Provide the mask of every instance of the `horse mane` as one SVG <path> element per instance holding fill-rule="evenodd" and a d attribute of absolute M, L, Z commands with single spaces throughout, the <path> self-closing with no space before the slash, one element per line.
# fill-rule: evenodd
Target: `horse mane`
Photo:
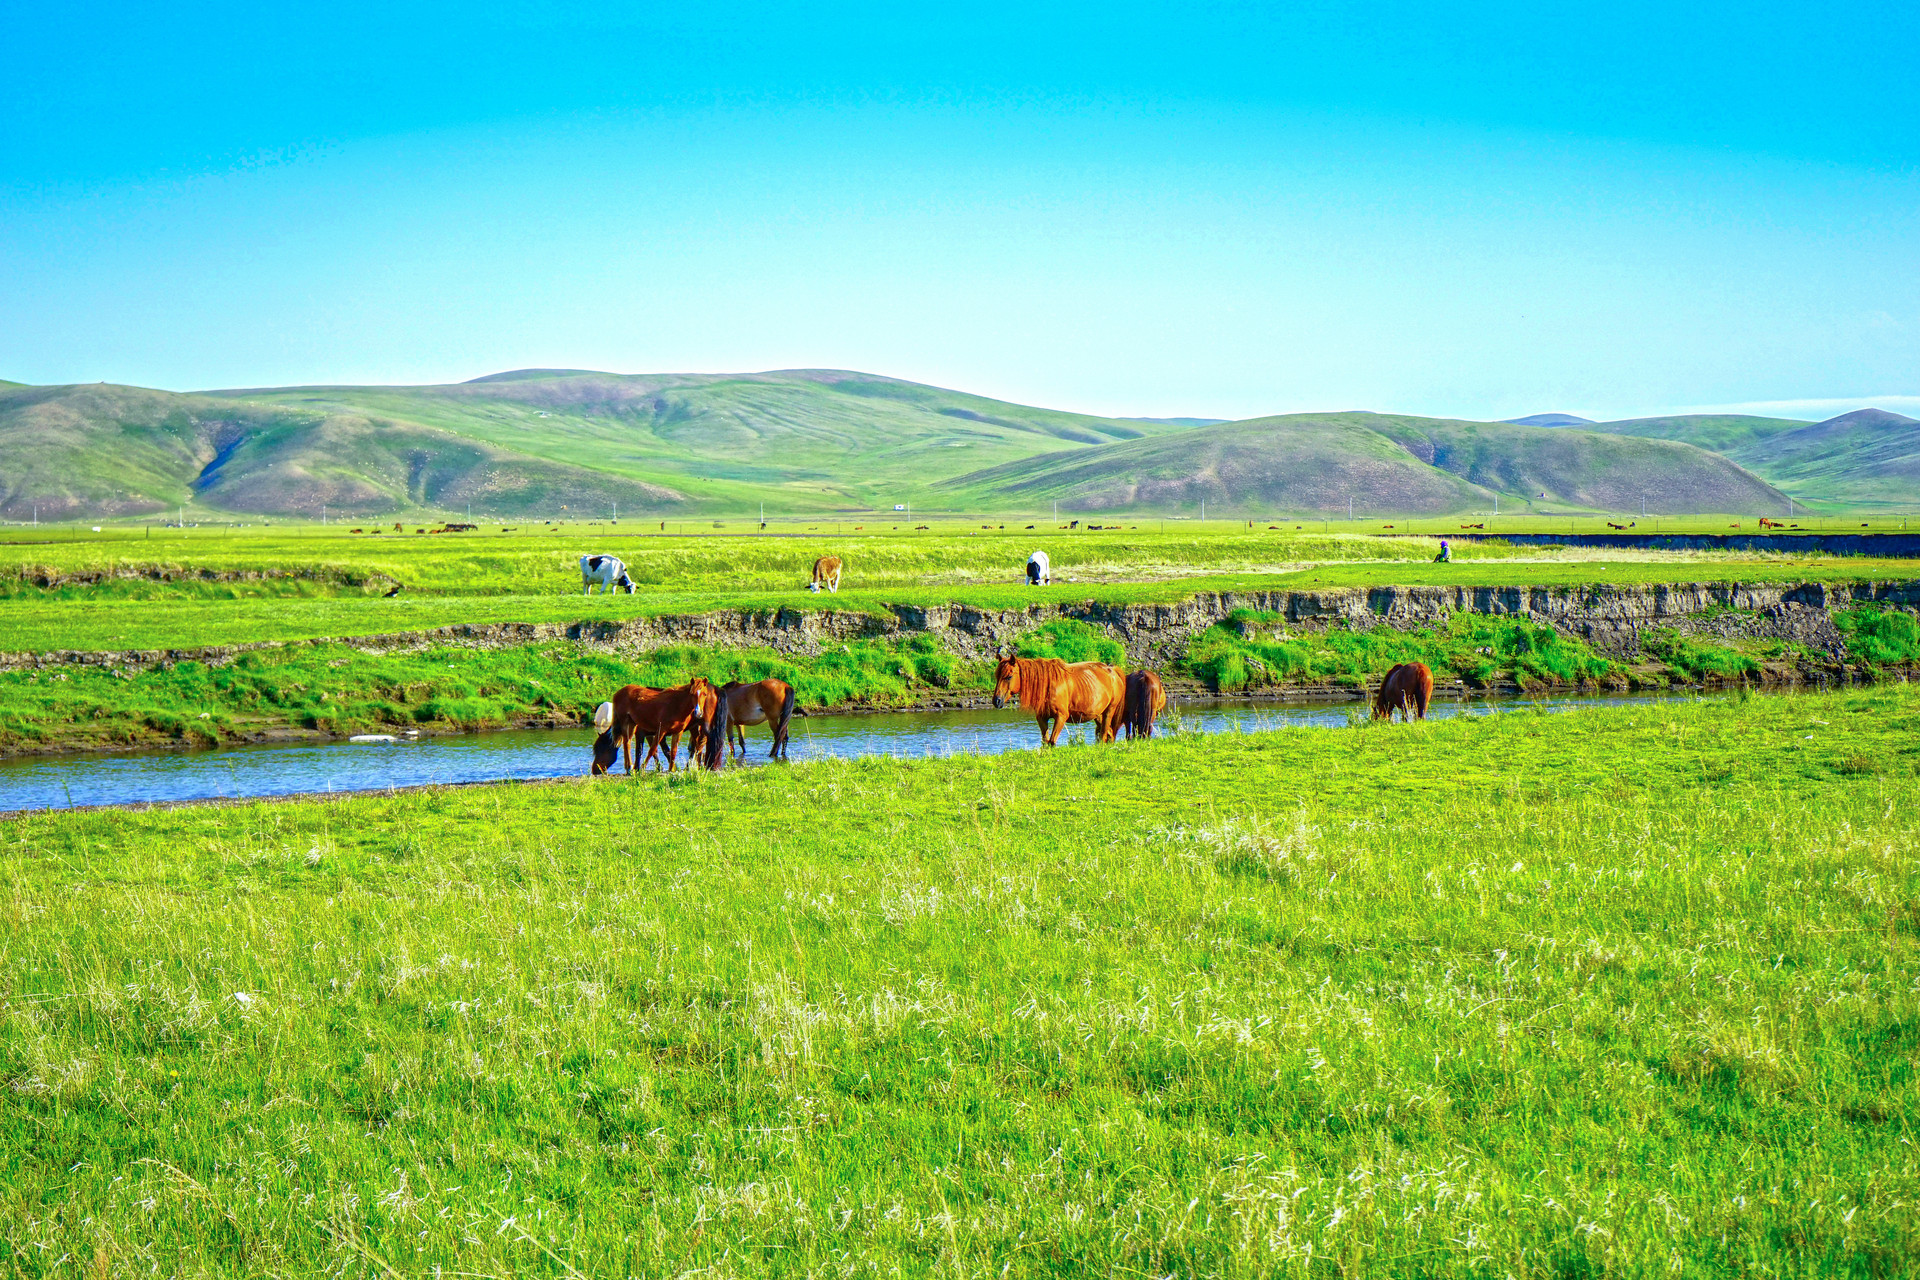
<path fill-rule="evenodd" d="M 1061 659 L 1038 659 L 1016 658 L 1021 681 L 1020 700 L 1022 708 L 1036 712 L 1051 705 L 1058 683 L 1068 675 L 1066 665 Z"/>

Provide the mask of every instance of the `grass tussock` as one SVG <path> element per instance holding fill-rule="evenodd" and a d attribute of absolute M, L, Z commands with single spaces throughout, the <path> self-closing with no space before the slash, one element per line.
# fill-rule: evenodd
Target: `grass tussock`
<path fill-rule="evenodd" d="M 1845 637 L 1849 656 L 1856 661 L 1878 665 L 1909 664 L 1920 662 L 1920 621 L 1912 614 L 1897 610 L 1862 607 L 1836 611 L 1834 621 Z"/>
<path fill-rule="evenodd" d="M 310 803 L 34 816 L 0 832 L 0 1158 L 8 1169 L 0 1241 L 13 1274 L 960 1275 L 1899 1275 L 1920 1250 L 1917 995 L 1920 694 L 1892 686 L 1861 693 L 1171 740 L 980 759 L 839 762 L 648 781 L 487 787 Z M 1846 771 L 1862 753 L 1884 761 L 1884 777 Z"/>

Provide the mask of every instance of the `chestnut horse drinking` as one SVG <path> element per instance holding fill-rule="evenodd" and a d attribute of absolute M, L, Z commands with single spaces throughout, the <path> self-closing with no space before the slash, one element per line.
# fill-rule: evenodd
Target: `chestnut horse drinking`
<path fill-rule="evenodd" d="M 1128 739 L 1153 736 L 1155 718 L 1168 706 L 1164 686 L 1156 673 L 1149 671 L 1139 671 L 1127 674 L 1123 720 Z"/>
<path fill-rule="evenodd" d="M 998 665 L 993 703 L 999 709 L 1016 697 L 1022 707 L 1035 713 L 1044 746 L 1055 746 L 1062 728 L 1069 723 L 1090 722 L 1095 725 L 1098 742 L 1112 742 L 1118 734 L 1125 707 L 1125 670 L 1097 662 L 1067 663 L 1059 659 L 1005 658 Z"/>
<path fill-rule="evenodd" d="M 731 740 L 737 741 L 738 753 L 744 757 L 747 748 L 744 726 L 766 723 L 772 725 L 773 743 L 769 759 L 787 758 L 790 720 L 794 714 L 807 714 L 797 709 L 795 691 L 789 684 L 776 678 L 768 678 L 757 682 L 748 683 L 730 682 L 718 691 L 718 697 L 726 705 L 726 728 Z"/>
<path fill-rule="evenodd" d="M 1372 718 L 1391 720 L 1394 710 L 1404 711 L 1406 720 L 1425 719 L 1433 688 L 1433 676 L 1425 663 L 1415 662 L 1396 665 L 1388 671 L 1374 700 Z"/>
<path fill-rule="evenodd" d="M 606 719 L 602 737 L 609 746 L 595 745 L 595 772 L 602 772 L 613 763 L 613 748 L 618 748 L 624 756 L 627 774 L 634 774 L 635 738 L 645 741 L 648 748 L 640 770 L 654 761 L 663 742 L 667 747 L 666 766 L 668 772 L 675 770 L 681 734 L 690 732 L 690 758 L 697 757 L 703 744 L 707 722 L 711 719 L 718 698 L 712 685 L 703 677 L 696 677 L 687 685 L 666 689 L 629 685 L 619 690 L 612 698 L 610 718 L 596 713 L 596 728 Z M 603 753 L 607 759 L 604 767 L 601 763 Z"/>

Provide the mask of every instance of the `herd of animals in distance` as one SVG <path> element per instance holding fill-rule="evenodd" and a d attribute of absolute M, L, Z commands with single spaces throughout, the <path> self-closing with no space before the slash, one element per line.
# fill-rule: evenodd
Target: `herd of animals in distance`
<path fill-rule="evenodd" d="M 745 726 L 771 726 L 770 760 L 787 759 L 792 716 L 801 714 L 792 685 L 777 678 L 715 685 L 702 675 L 685 684 L 668 688 L 627 685 L 595 709 L 592 775 L 604 775 L 622 761 L 628 775 L 662 763 L 669 773 L 676 769 L 681 738 L 688 739 L 689 762 L 716 771 L 747 753 Z M 1067 724 L 1090 723 L 1098 743 L 1153 736 L 1155 721 L 1168 704 L 1160 674 L 1097 661 L 1070 663 L 1058 658 L 1024 658 L 1002 651 L 996 670 L 992 705 L 1000 710 L 1015 702 L 1035 716 L 1043 746 L 1053 747 Z M 1425 719 L 1433 688 L 1432 672 L 1424 662 L 1392 666 L 1373 698 L 1372 717 L 1390 719 L 1397 710 L 1408 719 Z M 589 554 L 580 557 L 584 593 L 638 590 L 623 561 L 611 555 Z M 844 572 L 841 558 L 823 555 L 812 566 L 808 590 L 837 592 Z M 1033 586 L 1050 585 L 1050 562 L 1044 551 L 1034 551 L 1026 563 L 1026 582 Z"/>

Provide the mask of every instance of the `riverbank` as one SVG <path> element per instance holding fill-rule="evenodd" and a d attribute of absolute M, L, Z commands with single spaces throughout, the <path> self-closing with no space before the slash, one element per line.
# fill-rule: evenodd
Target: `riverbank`
<path fill-rule="evenodd" d="M 1213 738 L 951 760 L 829 762 L 628 785 L 572 781 L 254 805 L 32 816 L 9 825 L 0 856 L 8 947 L 0 953 L 0 1155 L 12 1171 L 0 1242 L 17 1259 L 81 1259 L 103 1274 L 395 1270 L 496 1275 L 828 1272 L 855 1258 L 865 1270 L 1119 1274 L 1415 1271 L 1434 1277 L 1549 1274 L 1896 1274 L 1919 1250 L 1912 1029 L 1920 1019 L 1908 961 L 1919 940 L 1919 692 L 1885 688 L 1828 695 Z"/>
<path fill-rule="evenodd" d="M 985 706 L 996 652 L 1157 666 L 1176 700 L 1220 694 L 1290 700 L 1360 699 L 1393 664 L 1419 660 L 1435 671 L 1437 696 L 1455 698 L 1551 690 L 1610 691 L 1843 685 L 1912 678 L 1920 661 L 1920 625 L 1905 611 L 1856 605 L 1828 611 L 1790 601 L 1765 609 L 1719 608 L 1602 628 L 1590 617 L 1560 614 L 1556 625 L 1521 614 L 1388 612 L 1326 618 L 1238 608 L 1204 626 L 1209 614 L 1130 611 L 1098 621 L 1060 615 L 1020 629 L 1024 616 L 970 619 L 951 611 L 945 630 L 865 630 L 837 643 L 816 633 L 783 649 L 749 643 L 638 645 L 632 635 L 553 636 L 527 643 L 519 629 L 456 633 L 468 643 L 313 643 L 148 655 L 145 667 L 46 654 L 0 674 L 0 755 L 338 739 L 360 732 L 463 733 L 481 729 L 577 726 L 589 722 L 593 707 L 626 683 L 670 687 L 702 674 L 716 683 L 777 677 L 795 685 L 802 708 L 812 713 L 949 709 Z M 677 619 L 676 633 L 747 639 L 724 618 Z"/>

